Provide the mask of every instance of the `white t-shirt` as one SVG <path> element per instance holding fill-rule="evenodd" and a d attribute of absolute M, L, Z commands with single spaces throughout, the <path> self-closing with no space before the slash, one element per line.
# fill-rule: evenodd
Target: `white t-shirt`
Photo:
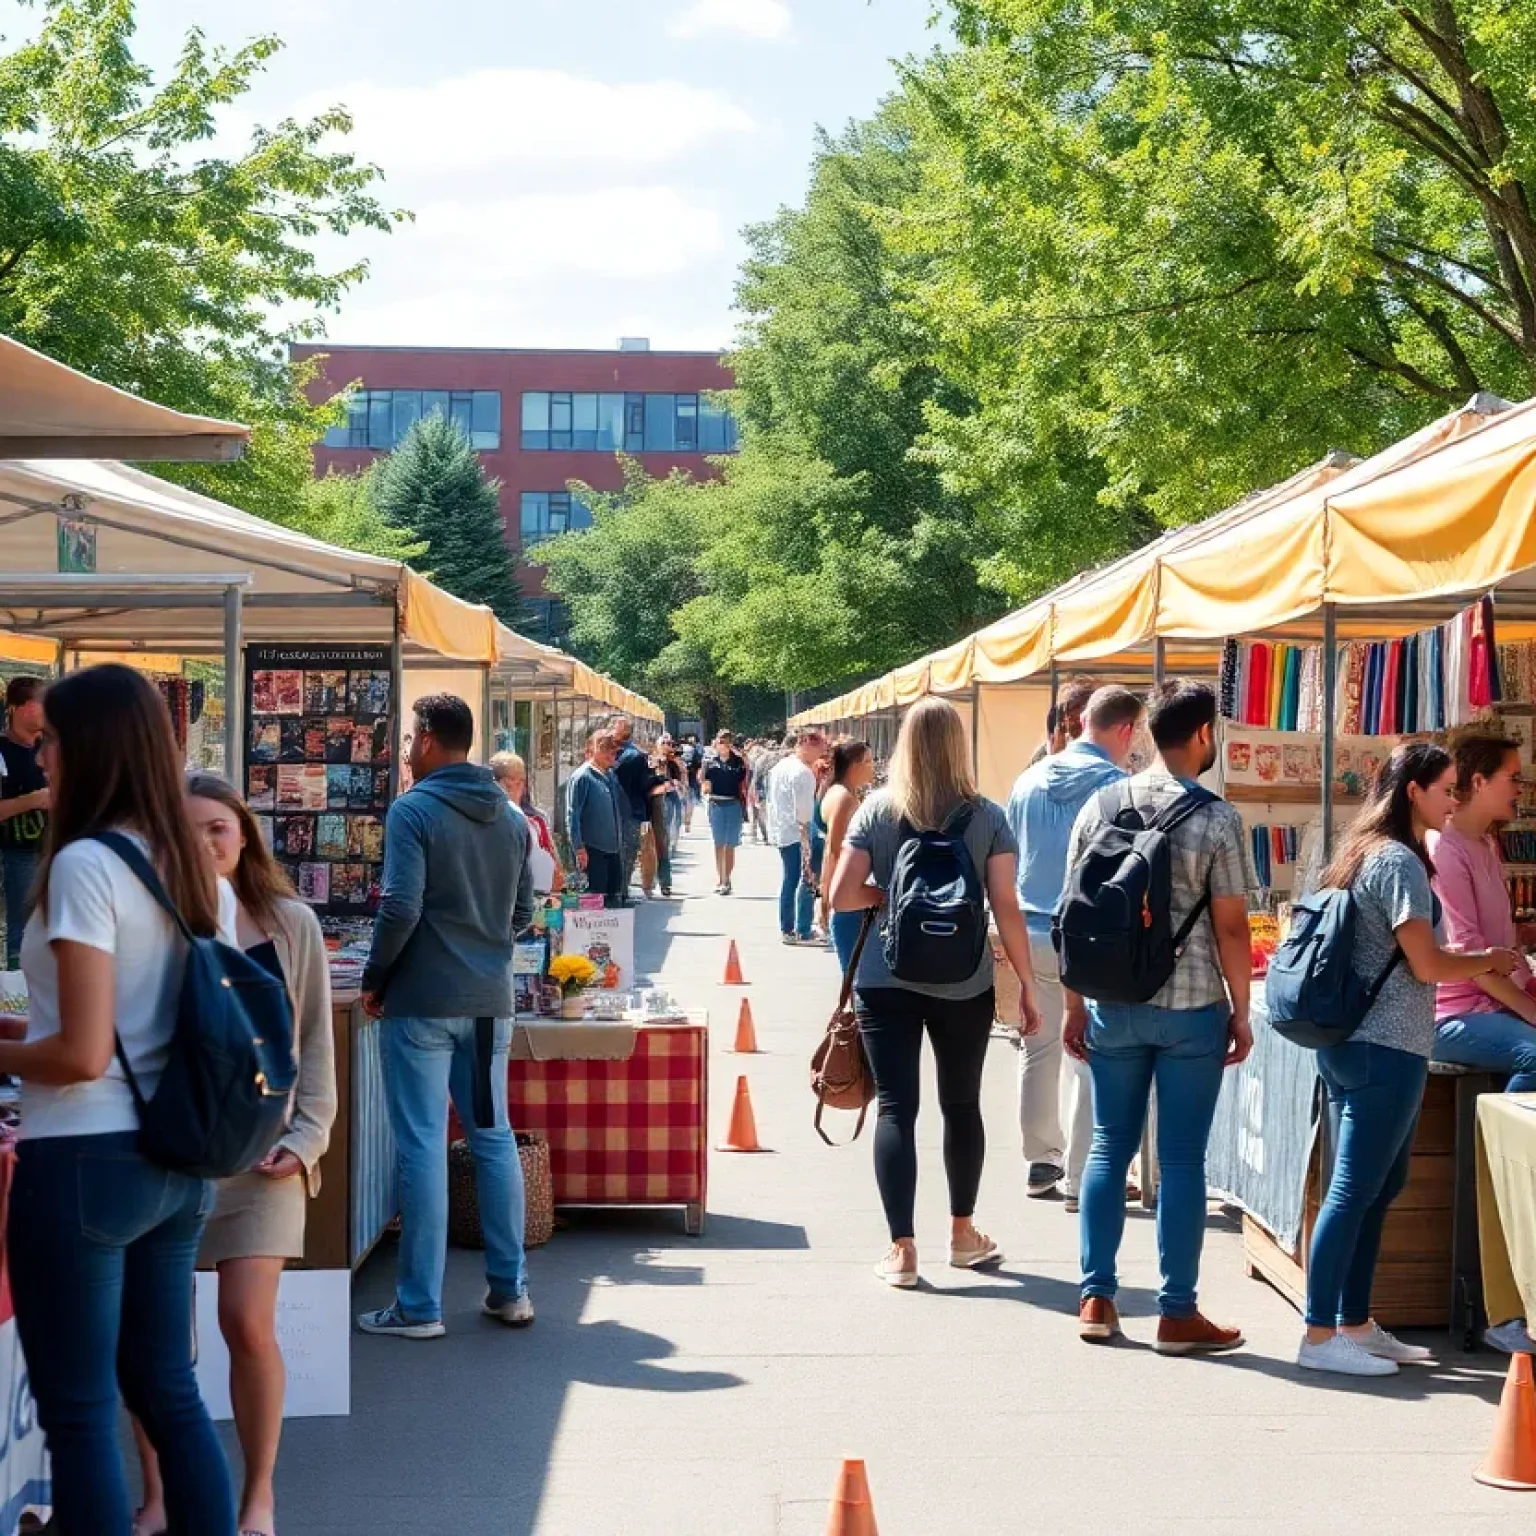
<path fill-rule="evenodd" d="M 770 833 L 776 845 L 782 848 L 800 843 L 800 826 L 809 826 L 814 816 L 816 781 L 814 772 L 793 753 L 771 769 L 768 780 L 767 812 Z"/>
<path fill-rule="evenodd" d="M 58 967 L 51 943 L 59 939 L 77 942 L 113 955 L 115 1025 L 141 1091 L 148 1099 L 159 1085 L 174 1028 L 177 1000 L 186 948 L 169 916 L 116 854 L 99 842 L 83 840 L 68 844 L 54 859 L 49 873 L 47 911 L 35 910 L 26 927 L 21 964 L 28 984 L 28 1041 L 46 1038 L 60 1033 Z M 134 1131 L 139 1127 L 134 1099 L 115 1054 L 102 1079 L 60 1087 L 23 1081 L 20 1136 L 24 1139 Z M 220 881 L 220 933 L 230 942 L 235 920 L 235 897 L 227 882 Z"/>

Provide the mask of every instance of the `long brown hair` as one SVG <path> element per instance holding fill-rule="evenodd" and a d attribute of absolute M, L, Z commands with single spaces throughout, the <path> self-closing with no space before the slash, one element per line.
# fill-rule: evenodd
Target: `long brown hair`
<path fill-rule="evenodd" d="M 1414 829 L 1410 785 L 1425 790 L 1441 779 L 1454 764 L 1450 753 L 1428 741 L 1399 744 L 1380 771 L 1368 801 L 1321 878 L 1322 886 L 1345 889 L 1352 887 L 1369 857 L 1387 842 L 1399 842 L 1416 855 L 1432 878 L 1434 870 L 1430 855 Z"/>
<path fill-rule="evenodd" d="M 152 684 L 128 666 L 108 663 L 70 674 L 47 688 L 42 700 L 47 727 L 57 743 L 61 769 L 54 787 L 39 890 L 39 903 L 46 912 L 48 874 L 53 859 L 68 844 L 114 828 L 125 828 L 143 836 L 170 898 L 194 933 L 209 938 L 217 932 L 217 882 L 185 807 L 182 770 L 167 708 Z"/>
<path fill-rule="evenodd" d="M 187 776 L 185 794 L 217 802 L 233 814 L 240 826 L 244 846 L 230 882 L 242 906 L 264 931 L 271 932 L 276 923 L 278 902 L 296 897 L 291 882 L 272 857 L 253 814 L 233 786 L 219 776 L 196 771 Z"/>
<path fill-rule="evenodd" d="M 913 706 L 903 720 L 890 765 L 888 793 L 893 810 L 917 831 L 937 831 L 959 806 L 978 799 L 978 791 L 964 726 L 958 712 L 944 699 L 928 696 Z"/>

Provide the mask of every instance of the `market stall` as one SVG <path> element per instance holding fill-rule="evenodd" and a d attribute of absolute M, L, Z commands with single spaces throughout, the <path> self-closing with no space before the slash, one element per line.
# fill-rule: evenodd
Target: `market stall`
<path fill-rule="evenodd" d="M 1079 669 L 1107 681 L 1196 672 L 1221 681 L 1225 721 L 1215 784 L 1239 807 L 1249 831 L 1256 881 L 1278 908 L 1320 863 L 1378 764 L 1404 734 L 1441 731 L 1476 717 L 1491 718 L 1528 743 L 1532 732 L 1531 642 L 1536 630 L 1536 408 L 1480 397 L 1402 442 L 1360 463 L 1339 454 L 1195 527 L 1178 530 L 1103 570 L 1087 574 L 970 638 L 970 660 L 937 677 L 930 657 L 924 691 L 954 697 L 970 689 L 984 789 L 1001 798 L 1043 734 L 1043 712 L 1063 677 Z M 1304 1261 L 1308 1192 L 1320 1190 L 1329 1149 L 1319 1145 L 1316 1064 L 1268 1031 L 1259 1006 L 1254 1056 L 1226 1084 L 1211 1147 L 1211 1182 L 1249 1212 L 1250 1262 L 1294 1294 Z M 1408 1193 L 1389 1222 L 1378 1311 L 1384 1321 L 1442 1321 L 1468 1270 L 1456 1234 L 1465 1230 L 1472 1102 L 1480 1083 L 1437 1071 L 1429 1090 Z M 900 680 L 924 677 L 919 663 L 798 718 L 858 721 L 896 703 Z M 1536 904 L 1535 819 L 1506 833 L 1513 901 Z M 1474 652 L 1485 658 L 1481 677 L 1467 663 Z"/>

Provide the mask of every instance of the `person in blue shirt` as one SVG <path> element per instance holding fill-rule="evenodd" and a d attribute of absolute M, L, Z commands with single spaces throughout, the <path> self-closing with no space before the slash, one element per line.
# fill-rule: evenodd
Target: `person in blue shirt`
<path fill-rule="evenodd" d="M 1064 887 L 1070 836 L 1079 812 L 1100 790 L 1120 779 L 1145 709 L 1141 698 L 1123 687 L 1103 687 L 1092 693 L 1081 713 L 1081 736 L 1030 766 L 1017 780 L 1007 809 L 1008 819 L 1019 846 L 1018 888 L 1029 937 L 1043 1024 L 1034 1036 L 1023 1039 L 1020 1054 L 1020 1122 L 1028 1170 L 1027 1195 L 1049 1198 L 1060 1184 L 1070 1209 L 1076 1209 L 1078 1190 L 1092 1137 L 1092 1101 L 1086 1068 L 1063 1054 L 1061 1039 L 1064 1005 L 1057 960 L 1051 940 L 1051 919 Z M 1062 1062 L 1072 1065 L 1072 1105 L 1067 1136 L 1063 1134 L 1061 1111 Z"/>

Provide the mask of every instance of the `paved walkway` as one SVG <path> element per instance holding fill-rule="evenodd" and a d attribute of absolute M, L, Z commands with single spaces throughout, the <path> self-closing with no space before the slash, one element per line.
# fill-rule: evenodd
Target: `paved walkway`
<path fill-rule="evenodd" d="M 1203 1299 L 1211 1315 L 1243 1324 L 1250 1347 L 1222 1359 L 1161 1359 L 1149 1350 L 1156 1276 L 1152 1220 L 1133 1214 L 1122 1258 L 1128 1347 L 1090 1349 L 1075 1338 L 1076 1222 L 1057 1205 L 1025 1201 L 1014 1113 L 1015 1052 L 999 1041 L 988 1065 L 984 1107 L 993 1141 L 978 1214 L 1009 1256 L 990 1276 L 936 1268 L 946 1224 L 936 1113 L 924 1112 L 919 1222 L 933 1285 L 915 1294 L 886 1291 L 869 1272 L 884 1245 L 868 1142 L 830 1151 L 812 1133 L 806 1063 L 833 1000 L 835 964 L 827 953 L 782 949 L 775 930 L 776 855 L 744 847 L 734 899 L 714 898 L 708 842 L 698 834 L 683 843 L 685 901 L 641 909 L 641 965 L 672 990 L 713 1010 L 712 1139 L 718 1139 L 742 1059 L 727 1055 L 738 995 L 717 986 L 727 933 L 738 938 L 764 1055 L 744 1060 L 768 1156 L 711 1156 L 708 1232 L 690 1240 L 672 1216 L 585 1218 L 530 1257 L 538 1326 L 519 1335 L 480 1321 L 477 1255 L 450 1255 L 446 1341 L 423 1344 L 355 1337 L 352 1419 L 291 1424 L 278 1474 L 283 1536 L 357 1536 L 432 1531 L 467 1536 L 805 1536 L 823 1532 L 836 1461 L 845 1450 L 866 1456 L 883 1536 L 978 1536 L 1019 1531 L 1169 1536 L 1195 1531 L 1387 1536 L 1529 1530 L 1531 1503 L 1475 1485 L 1468 1474 L 1485 1447 L 1502 1373 L 1497 1357 L 1445 1355 L 1443 1365 L 1362 1389 L 1298 1375 L 1292 1363 L 1300 1325 L 1292 1309 L 1264 1284 L 1246 1279 L 1236 1229 L 1214 1218 L 1205 1251 Z M 358 1305 L 378 1305 L 391 1295 L 392 1250 L 385 1249 L 358 1279 Z"/>

